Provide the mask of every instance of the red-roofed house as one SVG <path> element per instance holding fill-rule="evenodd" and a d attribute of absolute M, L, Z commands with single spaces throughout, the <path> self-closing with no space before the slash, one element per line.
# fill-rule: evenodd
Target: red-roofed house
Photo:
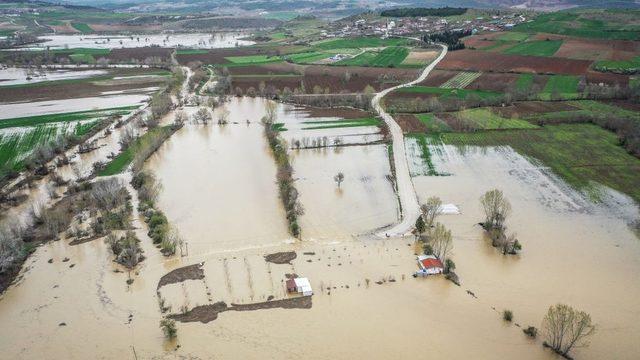
<path fill-rule="evenodd" d="M 421 275 L 423 276 L 436 274 L 440 274 L 444 272 L 444 267 L 442 263 L 439 259 L 432 255 L 421 255 L 417 258 L 420 269 L 417 273 L 417 275 Z"/>

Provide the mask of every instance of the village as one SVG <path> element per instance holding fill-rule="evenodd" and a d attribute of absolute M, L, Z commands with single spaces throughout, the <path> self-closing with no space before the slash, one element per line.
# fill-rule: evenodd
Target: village
<path fill-rule="evenodd" d="M 461 19 L 442 17 L 388 17 L 372 16 L 368 13 L 363 14 L 330 24 L 328 29 L 321 31 L 322 38 L 333 38 L 363 36 L 377 36 L 381 37 L 408 36 L 449 31 L 456 32 L 469 31 L 473 34 L 480 32 L 492 32 L 509 30 L 517 25 L 528 21 L 529 15 L 524 13 L 509 13 L 492 11 L 495 15 L 479 13 L 477 17 Z"/>

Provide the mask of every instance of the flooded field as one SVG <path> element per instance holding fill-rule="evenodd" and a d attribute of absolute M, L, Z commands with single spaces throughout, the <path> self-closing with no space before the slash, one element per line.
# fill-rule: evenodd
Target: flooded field
<path fill-rule="evenodd" d="M 244 33 L 225 32 L 210 34 L 199 33 L 179 34 L 143 34 L 121 35 L 106 36 L 90 35 L 50 35 L 38 37 L 44 42 L 35 45 L 31 44 L 26 48 L 31 49 L 35 49 L 48 47 L 52 49 L 81 48 L 99 48 L 104 49 L 145 47 L 152 46 L 197 48 L 208 49 L 250 45 L 254 42 L 240 39 L 248 35 Z"/>
<path fill-rule="evenodd" d="M 190 252 L 200 254 L 215 250 L 230 250 L 248 247 L 278 244 L 289 240 L 284 212 L 277 194 L 275 178 L 276 168 L 263 134 L 263 128 L 259 121 L 265 113 L 262 99 L 232 99 L 224 108 L 229 111 L 229 124 L 187 125 L 166 142 L 148 162 L 147 169 L 155 173 L 163 188 L 158 204 L 189 244 Z M 214 113 L 215 121 L 222 110 Z"/>
<path fill-rule="evenodd" d="M 9 103 L 0 103 L 0 109 L 3 111 L 0 114 L 0 120 L 5 119 L 51 114 L 86 111 L 90 110 L 109 109 L 119 107 L 140 105 L 150 98 L 151 93 L 157 88 L 144 88 L 142 93 L 124 94 L 114 94 L 95 97 L 40 101 Z"/>
<path fill-rule="evenodd" d="M 19 68 L 9 68 L 0 69 L 0 86 L 5 86 L 26 84 L 37 83 L 45 81 L 50 81 L 67 80 L 88 78 L 107 74 L 108 70 L 98 69 L 92 69 L 76 70 L 76 71 L 69 69 L 53 69 L 51 70 L 45 69 L 41 71 L 30 71 L 29 69 Z"/>
<path fill-rule="evenodd" d="M 120 358 L 217 358 L 226 359 L 301 358 L 407 358 L 416 357 L 552 359 L 558 358 L 522 333 L 522 326 L 539 326 L 547 307 L 562 301 L 589 312 L 599 327 L 590 348 L 574 353 L 580 359 L 618 358 L 633 359 L 640 351 L 634 337 L 638 331 L 636 303 L 640 290 L 635 274 L 640 270 L 640 245 L 625 222 L 638 217 L 638 208 L 622 196 L 612 192 L 605 205 L 593 205 L 535 164 L 506 148 L 469 148 L 463 152 L 448 146 L 431 146 L 433 167 L 444 176 L 415 176 L 413 180 L 421 200 L 434 195 L 459 206 L 463 214 L 439 217 L 454 234 L 453 256 L 462 283 L 459 287 L 441 277 L 413 278 L 416 251 L 413 238 L 379 238 L 370 232 L 397 220 L 397 200 L 391 183 L 387 149 L 376 126 L 309 129 L 310 121 L 337 121 L 333 118 L 310 117 L 308 109 L 278 104 L 277 119 L 287 129 L 280 133 L 290 146 L 291 163 L 305 214 L 301 218 L 302 240 L 291 239 L 276 184 L 276 168 L 259 120 L 267 113 L 264 99 L 234 98 L 213 112 L 213 121 L 207 125 L 185 124 L 149 160 L 145 168 L 155 174 L 163 187 L 158 204 L 187 243 L 188 255 L 164 258 L 148 237 L 145 223 L 137 217 L 133 221 L 146 258 L 131 274 L 115 263 L 103 238 L 73 246 L 65 239 L 40 246 L 25 264 L 19 281 L 0 297 L 0 346 L 9 358 Z M 525 249 L 519 256 L 505 257 L 489 245 L 477 223 L 483 219 L 478 199 L 484 191 L 498 186 L 513 204 L 513 216 L 506 221 L 510 231 L 516 231 Z M 286 294 L 284 282 L 292 273 L 309 278 L 315 295 L 302 305 Z M 109 151 L 117 151 L 117 130 L 96 151 L 75 159 L 84 168 Z M 166 341 L 157 323 L 166 315 L 178 319 L 178 339 Z M 296 252 L 290 263 L 269 262 L 264 256 L 279 252 Z M 164 276 L 188 266 L 197 273 L 164 283 Z M 503 309 L 514 311 L 514 324 L 505 323 L 500 316 Z M 342 171 L 346 177 L 339 188 L 332 177 Z M 229 115 L 227 125 L 216 124 L 225 109 Z M 132 190 L 132 207 L 137 209 L 137 193 Z M 350 146 L 333 146 L 335 138 Z M 187 107 L 185 111 L 193 115 L 198 107 Z M 129 173 L 118 176 L 128 184 Z M 412 169 L 425 165 L 416 159 Z M 129 275 L 135 280 L 130 286 L 125 283 Z"/>
<path fill-rule="evenodd" d="M 640 353 L 640 345 L 633 339 L 639 330 L 637 300 L 640 295 L 640 283 L 636 280 L 640 269 L 640 244 L 626 223 L 638 218 L 638 208 L 630 199 L 611 190 L 607 203 L 593 204 L 580 194 L 569 188 L 544 168 L 527 160 L 509 148 L 485 148 L 469 147 L 461 151 L 451 146 L 431 146 L 432 159 L 437 171 L 447 173 L 452 176 L 414 177 L 414 183 L 422 201 L 431 196 L 437 195 L 446 203 L 454 203 L 460 207 L 462 215 L 443 216 L 439 219 L 452 231 L 454 238 L 454 258 L 464 287 L 471 289 L 482 302 L 499 310 L 510 309 L 514 313 L 515 321 L 524 326 L 532 325 L 538 328 L 549 306 L 562 302 L 590 313 L 598 328 L 589 348 L 576 351 L 575 356 L 581 359 L 599 359 L 613 356 L 619 359 L 633 359 Z M 502 189 L 512 204 L 512 216 L 507 220 L 508 232 L 516 232 L 524 248 L 519 256 L 504 257 L 484 238 L 482 228 L 476 224 L 484 219 L 478 198 L 485 192 L 494 188 Z"/>

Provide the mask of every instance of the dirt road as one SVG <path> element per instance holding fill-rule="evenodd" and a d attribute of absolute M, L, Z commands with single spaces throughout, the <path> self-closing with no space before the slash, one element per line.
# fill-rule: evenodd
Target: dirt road
<path fill-rule="evenodd" d="M 401 236 L 406 234 L 412 229 L 419 214 L 419 205 L 416 193 L 411 179 L 406 155 L 403 132 L 401 128 L 395 120 L 384 110 L 380 104 L 380 100 L 389 93 L 400 88 L 412 86 L 423 81 L 441 60 L 443 59 L 447 52 L 446 46 L 441 45 L 442 51 L 438 57 L 429 65 L 424 69 L 418 78 L 410 82 L 392 87 L 384 90 L 376 94 L 372 100 L 372 107 L 385 122 L 388 126 L 392 135 L 393 153 L 393 162 L 395 166 L 395 175 L 396 179 L 398 196 L 400 200 L 401 210 L 401 221 L 393 226 L 378 233 L 379 236 Z"/>

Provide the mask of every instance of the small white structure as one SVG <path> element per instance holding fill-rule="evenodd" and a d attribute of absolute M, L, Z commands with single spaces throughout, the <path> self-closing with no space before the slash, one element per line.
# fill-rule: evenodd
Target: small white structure
<path fill-rule="evenodd" d="M 459 209 L 456 205 L 452 204 L 443 204 L 439 209 L 439 213 L 445 215 L 457 215 L 461 214 Z"/>
<path fill-rule="evenodd" d="M 296 292 L 304 296 L 309 296 L 314 295 L 308 278 L 297 277 L 299 278 L 289 279 L 286 284 L 288 292 Z"/>

